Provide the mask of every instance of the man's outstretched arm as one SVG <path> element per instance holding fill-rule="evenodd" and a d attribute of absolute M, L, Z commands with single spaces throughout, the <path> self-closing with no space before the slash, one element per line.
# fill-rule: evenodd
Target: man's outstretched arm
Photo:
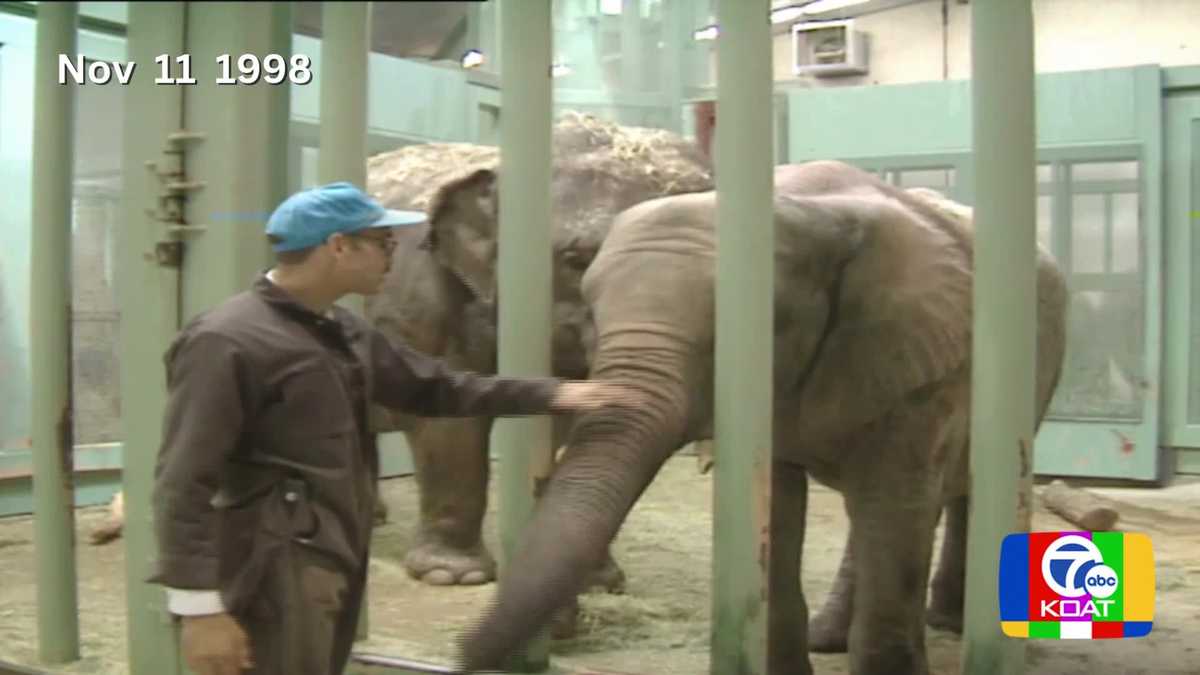
<path fill-rule="evenodd" d="M 444 360 L 429 356 L 401 343 L 394 344 L 378 331 L 371 331 L 371 349 L 375 379 L 374 399 L 380 404 L 422 416 L 509 416 L 581 411 L 608 405 L 616 405 L 631 402 L 631 396 L 625 389 L 611 383 L 567 381 L 551 377 L 500 377 L 450 369 Z"/>

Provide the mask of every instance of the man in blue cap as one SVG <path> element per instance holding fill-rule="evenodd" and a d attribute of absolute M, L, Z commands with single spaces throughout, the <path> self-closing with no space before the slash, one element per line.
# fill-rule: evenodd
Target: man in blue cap
<path fill-rule="evenodd" d="M 597 382 L 563 382 L 553 378 L 503 378 L 450 370 L 443 362 L 389 340 L 357 316 L 333 303 L 348 293 L 376 294 L 392 262 L 392 229 L 424 223 L 424 213 L 386 210 L 350 183 L 334 183 L 298 193 L 279 204 L 265 228 L 278 262 L 250 288 L 191 320 L 165 354 L 168 395 L 154 494 L 155 525 L 159 544 L 158 568 L 151 580 L 167 587 L 168 609 L 182 620 L 182 655 L 196 674 L 330 675 L 341 672 L 349 656 L 365 584 L 378 472 L 378 452 L 367 424 L 368 406 L 378 404 L 428 416 L 522 415 L 578 411 L 609 404 L 628 404 L 621 389 Z"/>

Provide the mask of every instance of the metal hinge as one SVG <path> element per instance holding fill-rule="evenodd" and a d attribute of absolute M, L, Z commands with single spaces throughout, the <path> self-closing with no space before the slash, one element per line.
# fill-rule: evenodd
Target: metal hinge
<path fill-rule="evenodd" d="M 155 248 L 155 260 L 160 266 L 177 268 L 181 266 L 183 254 L 183 242 L 178 240 L 162 241 L 156 243 Z"/>
<path fill-rule="evenodd" d="M 145 166 L 158 180 L 159 186 L 154 207 L 145 208 L 145 213 L 153 219 L 165 224 L 165 233 L 171 238 L 155 242 L 155 261 L 161 266 L 179 268 L 183 262 L 184 246 L 181 237 L 188 234 L 204 232 L 207 228 L 203 226 L 190 224 L 185 219 L 185 208 L 189 193 L 205 188 L 207 183 L 188 178 L 185 171 L 186 143 L 202 141 L 207 137 L 204 133 L 184 130 L 179 130 L 168 134 L 163 152 L 163 158 L 158 161 L 147 161 Z"/>

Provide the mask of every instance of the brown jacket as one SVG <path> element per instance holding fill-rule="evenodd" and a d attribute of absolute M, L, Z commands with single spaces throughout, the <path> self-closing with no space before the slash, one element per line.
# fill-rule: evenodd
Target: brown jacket
<path fill-rule="evenodd" d="M 512 379 L 452 371 L 441 361 L 389 340 L 352 313 L 335 306 L 332 319 L 310 312 L 263 276 L 249 289 L 194 319 L 182 330 L 165 355 L 168 395 L 153 501 L 160 557 L 152 581 L 180 589 L 220 589 L 227 607 L 235 611 L 257 588 L 263 564 L 283 546 L 296 541 L 334 556 L 352 577 L 361 574 L 367 557 L 378 469 L 377 447 L 366 423 L 369 402 L 428 416 L 522 415 L 546 413 L 559 381 L 552 378 Z"/>

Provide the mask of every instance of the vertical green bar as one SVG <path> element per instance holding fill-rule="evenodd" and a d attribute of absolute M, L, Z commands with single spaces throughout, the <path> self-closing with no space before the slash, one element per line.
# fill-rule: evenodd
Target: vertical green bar
<path fill-rule="evenodd" d="M 173 58 L 184 53 L 186 3 L 138 2 L 128 6 L 127 59 L 140 65 L 125 93 L 122 209 L 124 216 L 117 227 L 117 290 L 120 307 L 137 309 L 122 313 L 120 320 L 120 381 L 122 406 L 121 431 L 124 450 L 123 483 L 126 523 L 123 533 L 126 553 L 127 649 L 130 675 L 172 675 L 181 672 L 176 631 L 165 609 L 165 598 L 161 587 L 146 582 L 156 565 L 157 553 L 151 506 L 154 468 L 161 435 L 161 418 L 166 392 L 161 358 L 177 328 L 179 270 L 156 263 L 155 243 L 167 239 L 163 224 L 145 213 L 154 207 L 162 186 L 147 169 L 146 162 L 163 162 L 167 135 L 181 128 L 182 100 L 186 86 L 156 85 L 153 80 L 162 73 L 153 59 L 163 53 Z M 178 64 L 171 62 L 173 76 L 181 76 Z"/>
<path fill-rule="evenodd" d="M 686 12 L 683 3 L 676 3 L 663 4 L 662 34 L 663 48 L 661 53 L 663 58 L 660 82 L 662 88 L 661 95 L 669 113 L 666 129 L 678 133 L 683 133 L 682 115 L 684 111 L 684 62 L 685 54 L 689 53 L 686 49 L 692 35 L 685 21 Z"/>
<path fill-rule="evenodd" d="M 964 674 L 1008 675 L 1024 671 L 1025 641 L 1008 639 L 1000 630 L 995 582 L 1002 538 L 1009 532 L 1028 529 L 1034 421 L 1035 300 L 1036 184 L 1032 17 L 1031 0 L 977 0 L 972 3 L 972 74 L 976 237 L 974 295 L 972 419 L 970 458 L 972 483 L 963 643 Z"/>
<path fill-rule="evenodd" d="M 319 76 L 319 143 L 318 176 L 321 184 L 346 180 L 366 190 L 367 112 L 371 4 L 364 2 L 323 2 L 322 8 L 321 64 Z M 368 601 L 364 594 L 356 637 L 359 641 L 369 636 Z M 364 301 L 359 295 L 342 299 L 339 304 L 362 315 L 364 311 Z"/>
<path fill-rule="evenodd" d="M 1098 610 L 1105 613 L 1095 617 L 1095 621 L 1124 621 L 1124 614 L 1123 585 L 1126 580 L 1124 558 L 1124 532 L 1097 532 L 1092 535 L 1093 541 L 1099 550 L 1105 564 L 1115 572 L 1118 583 L 1114 593 L 1106 598 L 1093 598 Z M 1106 610 L 1101 608 L 1101 600 L 1106 601 L 1111 601 Z"/>
<path fill-rule="evenodd" d="M 370 40 L 370 2 L 323 2 L 322 7 L 321 66 L 319 76 L 319 114 L 320 118 L 318 174 L 320 182 L 348 181 L 365 189 L 366 180 L 368 69 L 368 59 Z"/>
<path fill-rule="evenodd" d="M 761 675 L 767 673 L 769 535 L 772 435 L 774 233 L 772 123 L 772 58 L 768 0 L 720 0 L 718 10 L 721 29 L 717 84 L 720 119 L 716 134 L 717 218 L 715 400 L 715 453 L 713 586 L 711 672 L 715 675 Z"/>
<path fill-rule="evenodd" d="M 72 390 L 71 385 L 71 249 L 75 103 L 76 85 L 68 75 L 65 83 L 58 83 L 59 56 L 75 61 L 78 2 L 40 3 L 37 12 L 33 147 L 31 290 L 31 340 L 33 480 L 37 579 L 39 659 L 48 663 L 64 663 L 79 659 L 79 641 L 74 514 Z"/>
<path fill-rule="evenodd" d="M 645 67 L 642 63 L 645 52 L 643 46 L 647 39 L 642 34 L 643 22 L 641 16 L 641 2 L 624 2 L 622 7 L 620 40 L 621 60 L 621 81 L 617 91 L 622 97 L 642 95 L 644 91 Z M 626 120 L 617 120 L 621 123 L 637 123 Z M 663 11 L 669 11 L 664 6 Z"/>
<path fill-rule="evenodd" d="M 501 80 L 500 153 L 503 167 L 499 178 L 498 373 L 512 376 L 545 376 L 550 374 L 551 316 L 551 232 L 550 187 L 552 103 L 551 77 L 551 3 L 522 0 L 502 0 L 499 4 L 502 59 L 507 68 Z M 551 421 L 545 417 L 498 419 L 494 425 L 493 437 L 499 459 L 500 501 L 499 525 L 501 550 L 499 584 L 505 584 L 508 563 L 534 507 L 533 476 L 551 453 Z M 548 668 L 548 640 L 544 634 L 531 641 L 509 667 L 520 672 L 538 672 Z"/>

